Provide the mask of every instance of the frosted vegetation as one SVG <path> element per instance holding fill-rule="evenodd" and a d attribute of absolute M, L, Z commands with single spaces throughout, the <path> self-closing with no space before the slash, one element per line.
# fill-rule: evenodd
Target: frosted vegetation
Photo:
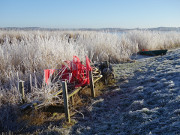
<path fill-rule="evenodd" d="M 80 59 L 84 61 L 86 54 L 93 61 L 100 61 L 107 60 L 110 55 L 112 62 L 128 61 L 130 56 L 135 53 L 142 49 L 147 49 L 151 50 L 156 49 L 161 49 L 174 48 L 180 46 L 180 33 L 176 32 L 167 32 L 137 31 L 132 31 L 125 33 L 121 35 L 103 32 L 70 31 L 66 32 L 62 31 L 0 31 L 0 83 L 1 89 L 10 89 L 15 93 L 9 92 L 13 97 L 11 101 L 3 100 L 7 102 L 18 103 L 18 98 L 13 95 L 17 95 L 17 79 L 20 79 L 29 82 L 30 74 L 31 74 L 34 87 L 36 82 L 39 83 L 37 85 L 41 86 L 43 79 L 43 70 L 48 68 L 52 68 L 59 69 L 62 61 L 67 60 L 72 60 L 73 55 L 77 55 Z M 0 93 L 4 96 L 0 96 L 0 105 L 2 104 L 2 97 L 5 98 L 4 94 L 5 92 L 1 90 Z"/>
<path fill-rule="evenodd" d="M 17 89 L 17 83 L 19 79 L 25 81 L 25 90 L 27 97 L 28 102 L 36 100 L 44 100 L 51 97 L 49 93 L 49 88 L 43 87 L 43 70 L 48 68 L 59 69 L 61 64 L 65 60 L 72 60 L 74 54 L 84 61 L 86 54 L 93 62 L 98 60 L 98 62 L 106 60 L 111 56 L 111 62 L 116 63 L 122 62 L 129 61 L 132 54 L 138 52 L 139 50 L 146 49 L 150 50 L 163 49 L 175 48 L 180 46 L 180 33 L 176 32 L 165 32 L 143 31 L 131 31 L 124 33 L 120 36 L 114 32 L 114 34 L 105 32 L 75 31 L 5 31 L 1 30 L 0 33 L 0 107 L 2 108 L 6 105 L 15 105 L 20 102 L 19 93 Z M 11 111 L 17 107 L 12 108 L 5 108 L 0 110 L 1 115 L 0 122 L 6 121 L 10 123 L 13 127 L 13 122 L 8 121 L 11 117 L 7 116 L 8 112 L 13 112 Z M 32 78 L 32 85 L 31 92 L 29 89 L 30 75 Z M 2 125 L 0 123 L 0 128 Z"/>

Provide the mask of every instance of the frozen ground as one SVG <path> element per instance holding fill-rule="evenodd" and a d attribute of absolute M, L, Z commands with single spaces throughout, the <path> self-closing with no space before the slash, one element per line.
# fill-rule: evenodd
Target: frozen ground
<path fill-rule="evenodd" d="M 72 128 L 68 128 L 61 130 L 55 127 L 51 128 L 51 133 L 75 134 L 88 135 L 132 135 L 154 135 L 159 134 L 166 135 L 173 135 L 180 134 L 180 49 L 170 51 L 164 56 L 145 58 L 140 57 L 136 57 L 136 62 L 116 65 L 113 65 L 115 70 L 116 76 L 119 80 L 118 87 L 109 90 L 104 96 L 98 97 L 92 100 L 92 104 L 86 107 L 82 110 L 81 114 L 74 116 L 77 122 Z M 41 133 L 47 133 L 45 131 Z"/>
<path fill-rule="evenodd" d="M 79 116 L 80 117 L 77 124 L 73 126 L 70 134 L 82 134 L 86 135 L 99 134 L 113 134 L 111 135 L 120 134 L 118 135 L 141 134 L 143 135 L 148 134 L 180 134 L 180 49 L 168 52 L 165 56 L 147 58 L 143 59 L 139 59 L 134 63 L 114 65 L 114 68 L 118 78 L 119 78 L 119 88 L 114 89 L 108 94 L 102 97 L 100 97 L 94 100 L 92 105 L 86 108 L 84 112 L 84 118 Z"/>

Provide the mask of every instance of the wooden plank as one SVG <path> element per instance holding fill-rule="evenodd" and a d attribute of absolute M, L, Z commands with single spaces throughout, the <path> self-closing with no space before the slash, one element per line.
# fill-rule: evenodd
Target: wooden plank
<path fill-rule="evenodd" d="M 95 97 L 95 92 L 94 87 L 93 76 L 92 71 L 89 71 L 89 77 L 90 81 L 91 95 L 93 97 Z"/>
<path fill-rule="evenodd" d="M 53 96 L 57 96 L 63 92 L 63 90 L 61 89 Z"/>
<path fill-rule="evenodd" d="M 83 87 L 78 87 L 80 88 L 75 89 L 72 93 L 68 95 L 68 98 L 72 97 L 74 95 L 79 92 L 82 88 Z"/>
<path fill-rule="evenodd" d="M 103 76 L 101 74 L 98 78 L 93 81 L 94 83 L 100 80 Z"/>
<path fill-rule="evenodd" d="M 68 95 L 68 98 L 72 97 L 74 95 L 80 91 L 82 89 L 87 88 L 87 86 L 85 87 L 80 87 L 76 89 L 71 93 Z M 102 77 L 102 75 L 100 75 L 97 79 L 93 81 L 94 83 L 101 79 Z"/>
<path fill-rule="evenodd" d="M 85 87 L 80 87 L 76 89 L 72 92 L 69 94 L 68 93 L 68 98 L 70 98 L 77 93 L 82 89 L 87 88 L 87 86 Z M 101 75 L 99 76 L 98 77 L 98 78 L 93 81 L 94 83 L 100 80 L 103 76 Z M 63 92 L 63 90 L 61 89 L 53 96 L 57 96 Z"/>
<path fill-rule="evenodd" d="M 21 98 L 23 103 L 25 103 L 25 99 L 24 88 L 24 81 L 20 80 L 22 81 L 19 81 L 19 86 L 18 84 L 19 88 L 18 88 L 21 94 Z"/>
<path fill-rule="evenodd" d="M 65 114 L 67 122 L 71 123 L 69 122 L 71 122 L 70 117 L 69 107 L 68 102 L 68 95 L 67 86 L 67 82 L 66 81 L 62 81 L 63 93 L 64 104 Z"/>

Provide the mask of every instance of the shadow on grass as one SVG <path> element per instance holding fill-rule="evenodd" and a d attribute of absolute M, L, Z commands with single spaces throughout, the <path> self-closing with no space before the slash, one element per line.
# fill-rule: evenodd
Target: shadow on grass
<path fill-rule="evenodd" d="M 15 132 L 20 131 L 23 127 L 25 123 L 26 122 L 21 121 L 20 123 L 19 118 L 19 117 L 21 114 L 17 105 L 13 105 L 9 104 L 10 105 L 5 105 L 1 106 L 0 111 L 0 130 L 1 134 L 3 132 L 7 133 L 10 132 Z"/>

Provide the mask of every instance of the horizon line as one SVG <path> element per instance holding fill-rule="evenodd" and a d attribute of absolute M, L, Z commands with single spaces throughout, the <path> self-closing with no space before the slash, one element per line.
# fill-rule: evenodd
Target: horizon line
<path fill-rule="evenodd" d="M 161 28 L 180 28 L 180 27 L 171 27 L 165 26 L 151 27 L 147 27 L 143 28 L 145 27 L 142 28 L 138 27 L 130 28 L 116 27 L 106 27 L 96 28 L 88 27 L 74 28 L 65 28 L 51 27 L 39 27 L 33 26 L 30 26 L 26 27 L 0 27 L 1 29 L 12 28 L 20 28 L 21 29 L 26 28 L 30 28 L 39 29 L 37 28 L 42 29 L 78 29 L 76 30 L 81 29 L 146 29 Z"/>

